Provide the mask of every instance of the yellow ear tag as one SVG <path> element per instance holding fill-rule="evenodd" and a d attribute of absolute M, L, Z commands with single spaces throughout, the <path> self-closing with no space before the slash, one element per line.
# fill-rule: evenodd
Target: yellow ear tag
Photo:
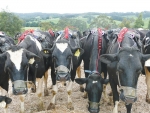
<path fill-rule="evenodd" d="M 78 48 L 74 55 L 75 56 L 79 57 L 80 53 L 79 49 Z"/>
<path fill-rule="evenodd" d="M 47 53 L 46 49 L 44 52 L 45 53 Z"/>
<path fill-rule="evenodd" d="M 49 53 L 49 52 L 45 50 L 44 53 Z"/>

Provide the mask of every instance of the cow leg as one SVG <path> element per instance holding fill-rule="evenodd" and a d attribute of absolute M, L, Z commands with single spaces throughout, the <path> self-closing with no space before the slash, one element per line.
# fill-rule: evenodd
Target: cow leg
<path fill-rule="evenodd" d="M 54 86 L 53 84 L 52 94 L 53 96 L 51 101 L 47 108 L 47 110 L 54 109 L 55 107 L 56 99 L 56 95 L 58 91 L 58 87 L 56 83 Z"/>
<path fill-rule="evenodd" d="M 81 67 L 80 65 L 77 69 L 77 71 L 76 71 L 79 78 L 81 78 Z M 83 92 L 84 92 L 84 88 L 83 85 L 80 85 L 80 91 Z"/>
<path fill-rule="evenodd" d="M 20 113 L 24 113 L 24 105 L 25 95 L 20 95 L 21 108 Z"/>
<path fill-rule="evenodd" d="M 113 100 L 114 106 L 113 113 L 118 113 L 118 109 L 119 99 L 119 95 L 117 89 L 117 84 L 114 82 L 113 78 L 110 78 L 114 76 L 109 73 L 110 77 L 109 75 L 110 85 L 112 90 L 113 96 Z"/>
<path fill-rule="evenodd" d="M 73 110 L 74 109 L 71 98 L 72 90 L 72 86 L 73 82 L 71 81 L 69 81 L 69 83 L 67 87 L 68 99 L 68 103 L 67 108 L 71 110 Z"/>
<path fill-rule="evenodd" d="M 127 113 L 131 113 L 132 104 L 128 104 L 130 105 L 126 105 Z"/>
<path fill-rule="evenodd" d="M 44 76 L 41 77 L 43 78 L 38 78 L 37 80 L 38 84 L 37 89 L 37 95 L 39 99 L 39 101 L 38 106 L 39 110 L 43 110 L 44 106 L 43 105 L 43 98 L 42 100 L 43 92 L 43 82 Z"/>
<path fill-rule="evenodd" d="M 148 69 L 146 68 L 148 67 L 144 67 L 145 69 L 146 79 L 147 91 L 146 98 L 146 102 L 150 104 L 150 73 Z"/>
<path fill-rule="evenodd" d="M 44 78 L 45 87 L 44 88 L 44 96 L 48 96 L 48 90 L 47 86 L 48 74 L 48 69 L 45 73 Z"/>
<path fill-rule="evenodd" d="M 108 101 L 108 97 L 106 91 L 107 84 L 103 84 L 103 89 L 104 101 L 108 102 L 106 101 Z M 101 74 L 104 79 L 105 79 L 104 74 L 103 72 L 102 74 Z"/>
<path fill-rule="evenodd" d="M 0 102 L 0 108 L 4 108 L 4 113 L 7 113 L 7 109 L 8 107 L 5 101 L 1 101 L 3 102 Z M 3 96 L 8 96 L 8 94 L 6 90 L 1 87 L 0 88 L 2 97 Z"/>

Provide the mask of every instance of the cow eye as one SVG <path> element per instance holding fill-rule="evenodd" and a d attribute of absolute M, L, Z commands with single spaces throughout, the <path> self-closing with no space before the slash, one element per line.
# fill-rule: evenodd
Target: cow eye
<path fill-rule="evenodd" d="M 53 58 L 53 60 L 56 60 L 57 59 L 54 55 Z"/>
<path fill-rule="evenodd" d="M 66 58 L 69 59 L 73 58 L 72 57 L 72 55 L 70 55 Z"/>
<path fill-rule="evenodd" d="M 141 74 L 141 69 L 140 69 L 136 71 L 138 74 Z"/>
<path fill-rule="evenodd" d="M 117 72 L 122 73 L 123 73 L 123 70 L 122 69 L 118 69 Z"/>

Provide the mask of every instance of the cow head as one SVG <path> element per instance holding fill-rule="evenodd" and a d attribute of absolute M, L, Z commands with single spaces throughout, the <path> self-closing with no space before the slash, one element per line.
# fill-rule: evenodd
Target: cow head
<path fill-rule="evenodd" d="M 100 110 L 99 105 L 101 97 L 103 90 L 103 84 L 109 83 L 108 82 L 109 80 L 108 79 L 104 79 L 99 75 L 96 73 L 94 73 L 88 76 L 90 77 L 87 78 L 77 78 L 75 79 L 76 83 L 80 84 L 81 85 L 85 83 L 86 84 L 85 91 L 87 92 L 88 96 L 89 104 L 88 109 L 90 113 L 98 113 Z"/>
<path fill-rule="evenodd" d="M 126 47 L 127 48 L 122 48 L 118 53 L 114 54 L 105 54 L 101 55 L 101 62 L 108 64 L 109 70 L 108 70 L 112 75 L 117 82 L 118 80 L 118 85 L 120 89 L 120 99 L 124 101 L 127 105 L 136 101 L 137 99 L 137 84 L 138 78 L 141 73 L 142 69 L 142 62 L 144 62 L 150 58 L 150 55 L 144 55 L 138 50 L 134 48 Z"/>
<path fill-rule="evenodd" d="M 33 64 L 35 60 L 40 60 L 40 58 L 36 55 L 20 47 L 16 46 L 12 46 L 8 51 L 0 55 L 0 60 L 5 61 L 5 65 L 4 70 L 7 74 L 9 74 L 11 80 L 13 84 L 13 92 L 15 95 L 22 94 L 26 94 L 28 90 L 27 91 L 27 87 L 26 80 L 27 80 L 28 68 L 29 64 Z"/>
<path fill-rule="evenodd" d="M 83 53 L 83 50 L 81 48 L 75 47 L 76 48 L 71 47 L 71 46 L 66 39 L 61 39 L 59 40 L 55 43 L 54 44 L 52 48 L 50 49 L 46 49 L 42 50 L 42 54 L 45 56 L 50 56 L 50 55 L 52 56 L 52 60 L 54 65 L 55 70 L 56 78 L 58 81 L 62 81 L 69 80 L 71 76 L 70 73 L 71 69 L 72 71 L 73 65 L 73 57 L 75 57 L 74 55 L 76 51 L 79 51 L 80 54 L 77 55 L 79 55 Z"/>

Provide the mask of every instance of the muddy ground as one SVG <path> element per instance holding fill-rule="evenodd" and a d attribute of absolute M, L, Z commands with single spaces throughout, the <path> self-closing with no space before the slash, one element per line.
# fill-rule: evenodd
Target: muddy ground
<path fill-rule="evenodd" d="M 41 110 L 43 111 L 38 111 L 37 102 L 38 104 L 38 99 L 36 95 L 29 92 L 26 97 L 25 102 L 25 113 L 89 113 L 87 109 L 87 103 L 88 101 L 82 97 L 83 95 L 83 93 L 79 91 L 79 85 L 75 83 L 73 85 L 72 100 L 74 104 L 74 110 L 71 111 L 67 109 L 67 97 L 66 88 L 64 87 L 60 87 L 60 83 L 58 93 L 56 97 L 56 108 L 53 110 L 46 110 L 46 108 L 48 104 L 52 97 L 50 86 L 51 86 L 51 81 L 49 76 L 49 81 L 48 85 L 49 89 L 49 96 L 44 97 L 43 96 L 45 109 Z M 132 113 L 150 113 L 150 106 L 149 104 L 145 102 L 146 90 L 147 90 L 145 82 L 145 76 L 143 75 L 139 77 L 138 86 L 138 99 L 133 105 L 132 109 Z M 10 85 L 9 95 L 12 99 L 12 101 L 10 105 L 8 107 L 8 112 L 11 113 L 19 113 L 20 108 L 19 97 L 12 95 L 11 86 L 11 82 Z M 100 109 L 101 109 L 100 113 L 112 113 L 113 105 L 114 104 L 108 104 L 108 102 L 105 102 L 100 105 Z M 119 113 L 126 113 L 126 109 L 124 103 L 122 102 L 120 102 L 118 107 L 119 111 Z M 110 88 L 109 84 L 107 87 L 107 92 L 109 92 Z M 3 113 L 3 109 L 1 107 L 0 109 L 0 113 Z M 84 77 L 83 69 L 83 65 L 82 68 L 82 77 Z M 103 96 L 102 98 L 102 103 L 103 101 Z"/>

